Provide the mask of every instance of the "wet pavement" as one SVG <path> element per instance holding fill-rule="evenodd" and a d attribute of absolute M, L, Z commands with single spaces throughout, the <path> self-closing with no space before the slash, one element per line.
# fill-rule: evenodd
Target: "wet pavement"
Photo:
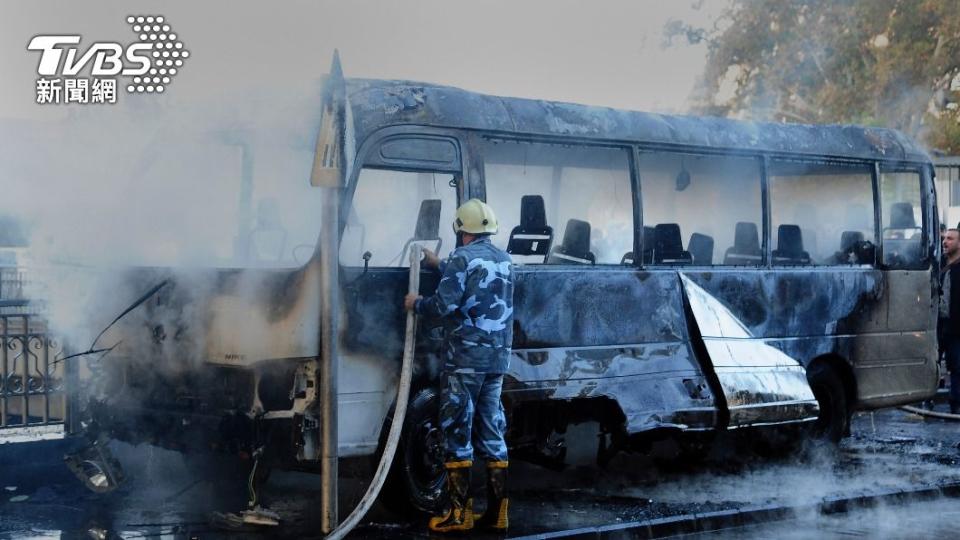
<path fill-rule="evenodd" d="M 836 450 L 811 444 L 801 453 L 775 458 L 752 455 L 747 459 L 729 460 L 720 450 L 698 465 L 620 453 L 604 469 L 595 465 L 596 427 L 590 424 L 570 428 L 567 439 L 584 441 L 569 450 L 570 467 L 559 473 L 521 462 L 512 463 L 511 536 L 517 536 L 762 505 L 804 506 L 832 497 L 960 482 L 959 423 L 925 419 L 897 410 L 856 415 L 851 436 Z M 263 494 L 265 504 L 282 515 L 283 527 L 261 531 L 225 531 L 210 524 L 211 512 L 243 510 L 246 494 L 243 475 L 228 461 L 179 454 L 147 446 L 112 446 L 128 473 L 128 482 L 118 491 L 103 497 L 86 491 L 60 461 L 63 443 L 40 442 L 0 448 L 0 538 L 210 538 L 319 537 L 319 477 L 311 474 L 274 471 Z M 815 514 L 785 522 L 740 528 L 696 536 L 705 538 L 906 537 L 956 537 L 939 523 L 955 521 L 955 499 L 884 507 L 836 515 Z M 352 536 L 359 538 L 427 536 L 419 516 L 397 516 L 377 507 Z M 340 503 L 343 510 L 353 508 L 363 491 L 362 481 L 344 481 Z M 369 474 L 369 464 L 353 462 L 342 467 L 343 476 L 361 478 Z M 482 500 L 482 476 L 475 475 L 474 487 Z M 27 463 L 17 464 L 12 456 L 27 456 Z M 657 453 L 669 456 L 669 447 Z"/>
<path fill-rule="evenodd" d="M 943 499 L 935 501 L 927 501 L 895 506 L 885 505 L 875 508 L 835 514 L 816 514 L 804 518 L 742 527 L 707 533 L 679 536 L 675 538 L 686 540 L 712 540 L 716 539 L 763 540 L 774 538 L 781 540 L 797 540 L 815 538 L 822 540 L 847 540 L 851 538 L 886 539 L 950 539 L 960 537 L 960 505 L 956 499 Z"/>

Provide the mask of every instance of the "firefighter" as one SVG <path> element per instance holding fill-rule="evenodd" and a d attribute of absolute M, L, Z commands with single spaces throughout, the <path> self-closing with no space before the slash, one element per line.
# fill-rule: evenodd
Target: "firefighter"
<path fill-rule="evenodd" d="M 442 275 L 436 293 L 426 298 L 410 293 L 405 298 L 405 308 L 425 317 L 442 317 L 444 332 L 442 386 L 440 398 L 440 424 L 445 436 L 447 485 L 451 507 L 442 515 L 431 518 L 429 528 L 435 532 L 464 531 L 476 527 L 497 531 L 506 531 L 508 524 L 507 471 L 508 459 L 504 437 L 506 421 L 500 398 L 504 374 L 508 367 L 512 341 L 513 299 L 512 261 L 509 255 L 491 244 L 490 236 L 498 232 L 497 220 L 490 206 L 477 199 L 471 199 L 458 208 L 453 226 L 461 244 L 442 263 L 435 254 L 425 251 L 424 265 L 438 269 Z M 469 490 L 474 453 L 486 462 L 488 506 L 484 515 L 474 515 Z"/>

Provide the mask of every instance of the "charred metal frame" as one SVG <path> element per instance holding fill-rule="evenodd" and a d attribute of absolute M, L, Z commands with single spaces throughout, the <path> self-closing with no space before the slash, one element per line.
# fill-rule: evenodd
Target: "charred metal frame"
<path fill-rule="evenodd" d="M 341 192 L 340 207 L 348 208 L 353 199 L 361 172 L 368 164 L 369 157 L 374 150 L 388 140 L 405 136 L 421 136 L 436 137 L 456 141 L 460 155 L 460 173 L 462 177 L 457 187 L 458 204 L 470 198 L 484 198 L 485 194 L 481 184 L 476 180 L 480 178 L 477 166 L 471 159 L 476 153 L 473 149 L 474 142 L 471 136 L 457 130 L 416 126 L 412 128 L 399 126 L 385 128 L 378 131 L 362 142 L 357 152 L 357 166 L 353 168 L 351 176 L 347 180 L 347 184 Z M 378 162 L 373 168 L 403 171 L 421 172 L 431 170 L 428 166 L 400 165 L 389 166 Z M 342 235 L 347 223 L 347 216 L 345 212 L 339 215 L 339 234 Z M 450 173 L 451 171 L 444 168 L 438 168 L 432 172 Z"/>
<path fill-rule="evenodd" d="M 351 300 L 348 293 L 338 300 L 336 285 L 368 287 L 360 301 L 367 326 L 351 326 L 349 308 L 340 320 L 345 335 L 362 327 L 364 351 L 385 374 L 399 355 L 394 343 L 400 327 L 396 314 L 406 285 L 405 268 L 372 268 L 367 282 L 355 279 L 368 269 L 341 263 L 336 245 L 346 226 L 348 211 L 337 211 L 336 204 L 349 209 L 362 170 L 372 152 L 392 137 L 438 137 L 457 141 L 461 179 L 456 186 L 457 202 L 487 195 L 481 140 L 489 138 L 527 142 L 623 149 L 628 159 L 633 208 L 633 249 L 643 253 L 643 194 L 639 166 L 641 152 L 661 152 L 756 159 L 760 175 L 763 261 L 754 268 L 646 265 L 638 255 L 631 266 L 530 266 L 517 271 L 527 303 L 547 306 L 542 314 L 519 306 L 513 376 L 503 391 L 508 408 L 532 406 L 574 423 L 590 415 L 603 415 L 603 428 L 616 445 L 637 434 L 725 429 L 724 392 L 701 360 L 706 349 L 683 289 L 684 274 L 742 319 L 755 342 L 806 362 L 857 351 L 859 333 L 883 333 L 903 339 L 900 350 L 926 343 L 925 332 L 878 325 L 887 323 L 879 177 L 882 168 L 896 164 L 918 171 L 927 163 L 921 151 L 897 133 L 865 128 L 753 125 L 717 119 L 693 119 L 479 95 L 458 90 L 388 81 L 347 81 L 357 127 L 357 152 L 344 185 L 331 190 L 323 208 L 326 229 L 321 248 L 324 311 Z M 773 264 L 768 168 L 773 158 L 813 163 L 871 164 L 875 235 L 878 244 L 873 264 L 839 268 L 777 266 Z M 325 367 L 319 376 L 325 401 L 335 404 L 323 414 L 324 442 L 336 441 L 337 360 L 350 356 L 352 344 L 336 340 L 337 321 L 325 320 L 321 348 Z M 329 491 L 336 475 L 337 447 L 327 446 L 320 457 L 325 463 L 324 531 L 336 523 L 335 495 Z M 453 161 L 436 170 L 428 162 L 386 163 L 378 158 L 368 164 L 375 168 L 421 172 L 451 172 Z M 581 313 L 567 314 L 568 328 L 551 330 L 555 308 L 572 305 L 606 316 L 607 320 Z M 922 173 L 925 234 L 930 235 L 931 185 L 928 173 Z M 763 313 L 747 320 L 751 307 L 737 297 L 764 297 Z M 791 302 L 814 304 L 819 310 L 805 319 Z M 903 396 L 890 392 L 866 406 L 890 404 Z M 259 367 L 243 365 L 216 367 L 251 375 Z M 812 324 L 826 312 L 835 329 Z M 900 289 L 917 290 L 920 271 Z M 669 396 L 657 402 L 646 398 L 660 392 Z M 830 294 L 853 297 L 830 303 Z M 824 289 L 814 303 L 808 297 L 819 288 Z M 425 279 L 420 292 L 429 292 L 431 281 Z M 820 133 L 837 138 L 820 142 Z M 834 155 L 839 149 L 849 149 L 849 155 Z M 926 320 L 917 323 L 923 331 L 929 326 Z M 664 313 L 654 314 L 651 308 L 663 307 Z M 419 340 L 418 355 L 426 351 Z M 600 300 L 611 306 L 598 309 Z"/>
<path fill-rule="evenodd" d="M 495 139 L 519 142 L 619 148 L 627 152 L 633 203 L 633 249 L 642 254 L 643 192 L 638 164 L 640 152 L 745 157 L 756 161 L 760 175 L 763 259 L 752 272 L 760 272 L 772 279 L 774 274 L 788 276 L 804 270 L 773 264 L 771 253 L 773 248 L 768 170 L 771 160 L 779 159 L 809 163 L 830 163 L 873 168 L 871 186 L 874 203 L 874 226 L 878 247 L 873 264 L 845 267 L 842 272 L 847 275 L 869 268 L 882 270 L 878 173 L 881 164 L 902 163 L 917 171 L 923 162 L 923 153 L 893 132 L 866 129 L 863 139 L 848 145 L 850 154 L 840 156 L 827 150 L 831 143 L 821 143 L 820 138 L 847 137 L 850 141 L 860 135 L 855 128 L 840 127 L 776 126 L 769 129 L 774 143 L 757 145 L 755 141 L 769 142 L 754 132 L 748 134 L 753 144 L 741 143 L 716 144 L 723 136 L 714 137 L 723 127 L 740 132 L 745 124 L 715 119 L 692 119 L 610 111 L 618 115 L 634 115 L 628 120 L 623 120 L 619 130 L 598 130 L 586 135 L 592 114 L 604 115 L 607 111 L 572 105 L 481 96 L 453 89 L 382 81 L 355 81 L 355 102 L 359 102 L 358 113 L 362 146 L 366 153 L 387 135 L 415 137 L 427 133 L 441 133 L 459 139 L 464 161 L 465 187 L 471 196 L 483 198 L 486 194 L 483 162 L 477 150 L 481 139 Z M 578 273 L 595 276 L 640 271 L 643 276 L 689 270 L 702 274 L 707 269 L 688 266 L 646 265 L 638 256 L 630 266 L 604 265 L 576 268 Z M 625 137 L 631 122 L 641 125 L 646 123 L 661 141 L 643 141 Z M 662 119 L 679 124 L 690 123 L 687 130 L 675 129 L 666 137 L 656 124 Z M 823 335 L 827 349 L 846 347 L 843 336 Z M 779 335 L 761 335 L 757 338 L 789 348 L 794 346 Z M 563 267 L 540 267 L 525 270 L 523 274 L 562 273 Z M 736 268 L 710 267 L 706 274 L 737 275 Z M 519 356 L 547 354 L 519 343 Z M 662 139 L 688 137 L 704 141 L 668 142 Z M 793 131 L 808 140 L 794 145 Z M 928 209 L 924 203 L 924 225 L 929 228 Z M 820 267 L 814 273 L 825 276 L 831 270 Z M 430 91 L 442 97 L 430 103 Z M 344 204 L 349 204 L 353 189 L 345 195 Z M 548 116 L 559 124 L 541 121 Z M 727 139 L 734 140 L 745 134 L 739 133 Z M 641 129 L 630 135 L 646 134 Z M 582 118 L 583 126 L 574 123 Z M 756 130 L 769 130 L 764 125 Z"/>
<path fill-rule="evenodd" d="M 321 238 L 321 257 L 320 290 L 322 310 L 320 345 L 320 390 L 319 394 L 321 429 L 321 528 L 324 533 L 332 532 L 339 521 L 338 512 L 338 464 L 339 460 L 338 441 L 338 401 L 337 397 L 339 362 L 338 348 L 339 310 L 332 306 L 339 306 L 339 235 L 334 233 L 339 221 L 339 195 L 342 190 L 337 187 L 324 187 L 324 202 L 322 211 L 323 231 Z"/>

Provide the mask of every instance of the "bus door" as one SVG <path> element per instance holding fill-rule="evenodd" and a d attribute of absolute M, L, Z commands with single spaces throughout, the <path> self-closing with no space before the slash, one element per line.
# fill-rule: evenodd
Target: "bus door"
<path fill-rule="evenodd" d="M 916 166 L 888 166 L 881 164 L 877 180 L 880 224 L 881 253 L 878 257 L 884 288 L 883 299 L 887 312 L 885 331 L 869 340 L 869 346 L 862 347 L 863 354 L 857 358 L 854 368 L 858 381 L 858 397 L 864 406 L 885 406 L 923 399 L 936 389 L 938 372 L 936 336 L 939 282 L 935 262 L 936 246 L 939 239 L 934 233 L 934 187 L 927 169 Z"/>
<path fill-rule="evenodd" d="M 375 449 L 382 419 L 391 402 L 401 361 L 404 338 L 403 297 L 407 294 L 409 254 L 412 245 L 418 244 L 445 257 L 457 246 L 452 227 L 462 183 L 460 145 L 454 137 L 436 135 L 396 134 L 381 138 L 366 147 L 361 170 L 348 189 L 342 217 L 345 223 L 340 245 L 341 278 L 343 310 L 341 339 L 340 412 L 351 420 L 340 422 L 341 451 L 347 454 Z M 438 329 L 428 327 L 429 321 L 423 321 L 419 333 L 418 354 L 439 349 Z M 434 271 L 422 271 L 421 294 L 431 294 L 440 279 Z"/>

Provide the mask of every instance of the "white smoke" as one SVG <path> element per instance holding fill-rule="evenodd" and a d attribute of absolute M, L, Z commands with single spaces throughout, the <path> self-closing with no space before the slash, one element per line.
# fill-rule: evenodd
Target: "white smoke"
<path fill-rule="evenodd" d="M 320 113 L 320 80 L 301 86 L 258 88 L 218 101 L 177 100 L 173 95 L 127 96 L 116 106 L 79 109 L 60 121 L 0 120 L 0 171 L 4 172 L 0 214 L 20 221 L 29 233 L 30 246 L 25 258 L 32 277 L 26 296 L 42 301 L 53 332 L 68 338 L 73 347 L 86 347 L 109 321 L 154 284 L 128 283 L 123 276 L 131 266 L 163 266 L 180 268 L 180 278 L 195 282 L 199 267 L 296 267 L 309 259 L 319 231 L 320 193 L 308 183 Z"/>

